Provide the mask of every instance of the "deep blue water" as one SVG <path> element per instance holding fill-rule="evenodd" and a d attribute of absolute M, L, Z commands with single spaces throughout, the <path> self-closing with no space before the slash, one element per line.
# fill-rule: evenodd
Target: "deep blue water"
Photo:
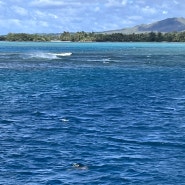
<path fill-rule="evenodd" d="M 88 185 L 171 185 L 177 184 L 181 185 L 185 184 L 185 49 L 185 43 L 175 43 L 38 43 L 0 42 L 0 184 L 5 185 L 45 185 L 69 185 L 73 184 Z M 83 163 L 87 169 L 80 169 L 72 167 L 72 163 Z M 71 56 L 57 56 L 56 53 L 68 53 L 73 52 Z"/>

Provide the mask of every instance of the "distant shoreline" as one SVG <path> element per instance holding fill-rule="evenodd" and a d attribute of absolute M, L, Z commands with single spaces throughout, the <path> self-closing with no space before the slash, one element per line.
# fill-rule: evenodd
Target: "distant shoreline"
<path fill-rule="evenodd" d="M 172 32 L 166 33 L 156 32 L 142 33 L 138 34 L 132 33 L 134 34 L 129 34 L 115 33 L 111 34 L 93 33 L 95 32 L 88 33 L 81 31 L 83 32 L 72 33 L 68 32 L 64 32 L 60 34 L 37 34 L 17 33 L 8 33 L 10 34 L 0 36 L 0 41 L 10 41 L 14 42 L 17 41 L 24 42 L 22 41 L 39 42 L 185 42 L 185 32 Z"/>

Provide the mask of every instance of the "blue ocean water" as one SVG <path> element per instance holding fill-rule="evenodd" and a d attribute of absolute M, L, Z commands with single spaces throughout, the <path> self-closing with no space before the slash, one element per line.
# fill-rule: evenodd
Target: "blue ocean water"
<path fill-rule="evenodd" d="M 114 185 L 172 185 L 176 184 L 181 185 L 185 184 L 185 77 L 185 43 L 60 43 L 0 42 L 0 184 L 5 185 L 45 185 L 53 185 L 57 184 L 68 185 L 74 184 L 87 185 Z M 72 163 L 82 163 L 86 168 L 74 168 Z M 56 54 L 62 53 L 62 57 Z"/>

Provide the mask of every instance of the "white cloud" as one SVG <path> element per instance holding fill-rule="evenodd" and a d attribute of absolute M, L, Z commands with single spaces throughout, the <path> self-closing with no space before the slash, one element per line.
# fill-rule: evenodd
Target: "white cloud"
<path fill-rule="evenodd" d="M 30 4 L 31 6 L 42 7 L 47 7 L 52 6 L 50 7 L 57 6 L 55 7 L 60 6 L 62 5 L 62 7 L 65 3 L 63 1 L 53 0 L 54 1 L 50 0 L 33 0 L 35 1 L 31 1 Z"/>
<path fill-rule="evenodd" d="M 0 12 L 0 18 L 4 16 L 5 8 L 5 2 L 4 4 L 1 0 L 0 2 L 0 10 L 1 14 Z"/>
<path fill-rule="evenodd" d="M 47 17 L 47 14 L 45 12 L 38 10 L 37 10 L 33 12 L 34 16 L 34 17 L 39 18 L 43 18 Z"/>
<path fill-rule="evenodd" d="M 108 7 L 121 7 L 126 5 L 127 4 L 127 0 L 121 0 L 123 1 L 117 0 L 108 0 L 106 4 L 105 2 L 105 6 Z"/>
<path fill-rule="evenodd" d="M 175 0 L 173 0 L 173 3 L 177 5 L 178 3 L 179 5 L 179 2 Z"/>
<path fill-rule="evenodd" d="M 162 14 L 166 15 L 167 13 L 168 15 L 168 11 L 163 10 Z"/>
<path fill-rule="evenodd" d="M 5 3 L 1 1 L 0 2 L 0 6 L 6 5 L 5 4 Z"/>
<path fill-rule="evenodd" d="M 142 16 L 129 16 L 128 19 L 131 20 L 135 21 L 143 19 L 142 18 Z"/>
<path fill-rule="evenodd" d="M 6 28 L 10 28 L 10 29 L 21 26 L 21 21 L 18 19 L 8 19 L 6 20 L 0 20 L 0 27 Z M 10 26 L 11 24 L 11 28 Z"/>
<path fill-rule="evenodd" d="M 34 19 L 35 20 L 39 20 L 43 21 L 41 20 L 50 21 L 50 17 L 52 19 L 58 19 L 58 15 L 52 14 L 54 13 L 49 13 L 42 11 L 37 10 L 35 11 L 34 11 L 32 16 Z"/>
<path fill-rule="evenodd" d="M 108 1 L 105 5 L 105 6 L 110 7 L 115 6 L 116 2 L 117 4 L 116 0 L 108 0 Z"/>
<path fill-rule="evenodd" d="M 100 7 L 96 6 L 98 7 L 95 7 L 94 11 L 97 12 L 99 12 L 100 11 Z"/>
<path fill-rule="evenodd" d="M 28 14 L 28 11 L 25 9 L 21 7 L 17 6 L 15 6 L 11 7 L 12 10 L 19 15 L 24 16 Z"/>
<path fill-rule="evenodd" d="M 57 15 L 50 13 L 47 15 L 51 17 L 51 18 L 58 19 L 59 17 Z"/>
<path fill-rule="evenodd" d="M 157 10 L 156 9 L 149 6 L 146 6 L 141 9 L 143 13 L 148 14 L 153 14 L 157 13 Z"/>
<path fill-rule="evenodd" d="M 122 0 L 122 3 L 120 3 L 124 6 L 128 5 L 127 4 L 127 0 Z"/>
<path fill-rule="evenodd" d="M 66 1 L 68 2 L 61 0 L 33 0 L 33 1 L 29 3 L 29 6 L 40 8 L 46 8 L 51 9 L 55 8 L 55 9 L 64 7 L 68 6 L 67 7 L 75 6 L 76 8 L 78 5 L 78 7 L 82 5 L 80 2 L 77 2 L 73 0 L 71 1 Z"/>
<path fill-rule="evenodd" d="M 42 27 L 49 27 L 49 24 L 47 22 L 43 21 L 39 21 L 39 25 Z"/>
<path fill-rule="evenodd" d="M 17 26 L 21 26 L 21 21 L 18 19 L 11 19 L 7 21 L 13 25 Z"/>
<path fill-rule="evenodd" d="M 121 22 L 123 26 L 124 24 L 126 28 L 127 27 L 133 24 L 133 21 L 128 19 L 126 20 L 122 20 Z"/>

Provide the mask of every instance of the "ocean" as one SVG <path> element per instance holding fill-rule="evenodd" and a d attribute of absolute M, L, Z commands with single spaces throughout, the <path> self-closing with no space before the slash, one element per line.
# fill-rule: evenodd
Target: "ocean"
<path fill-rule="evenodd" d="M 75 184 L 86 185 L 185 185 L 185 43 L 80 43 L 48 42 L 0 42 L 0 185 L 71 185 Z"/>

